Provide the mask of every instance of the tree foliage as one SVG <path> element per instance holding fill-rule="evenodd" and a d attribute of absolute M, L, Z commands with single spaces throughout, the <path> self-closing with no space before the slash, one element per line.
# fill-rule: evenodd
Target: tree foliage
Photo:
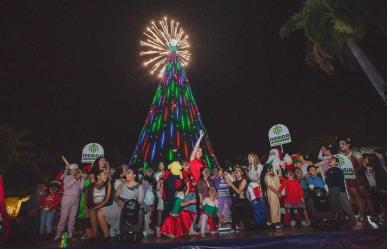
<path fill-rule="evenodd" d="M 299 31 L 303 31 L 306 38 L 306 63 L 311 66 L 317 65 L 326 73 L 331 75 L 335 72 L 334 60 L 337 56 L 342 64 L 348 68 L 353 68 L 352 56 L 350 56 L 349 52 L 345 45 L 347 39 L 351 37 L 356 41 L 360 41 L 364 36 L 368 27 L 376 25 L 385 33 L 387 21 L 387 1 L 375 0 L 371 1 L 363 0 L 305 0 L 299 11 L 289 17 L 285 23 L 280 29 L 279 33 L 282 38 L 287 37 L 294 32 Z"/>

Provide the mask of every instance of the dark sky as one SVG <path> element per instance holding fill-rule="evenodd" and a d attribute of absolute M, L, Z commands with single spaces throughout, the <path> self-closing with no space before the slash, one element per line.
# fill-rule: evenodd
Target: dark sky
<path fill-rule="evenodd" d="M 152 19 L 157 20 L 165 15 L 178 20 L 189 34 L 192 47 L 192 62 L 186 70 L 205 124 L 216 153 L 221 160 L 252 151 L 263 154 L 269 149 L 267 135 L 268 130 L 274 123 L 283 123 L 288 126 L 296 146 L 306 138 L 323 133 L 331 133 L 352 136 L 357 144 L 387 144 L 387 109 L 366 77 L 362 72 L 353 73 L 340 69 L 334 77 L 325 76 L 320 70 L 307 68 L 304 61 L 304 36 L 300 33 L 283 40 L 278 35 L 278 30 L 289 14 L 298 9 L 300 1 L 261 0 L 257 1 L 144 1 L 116 1 L 13 1 L 3 2 L 1 7 L 0 86 L 0 124 L 7 124 L 17 128 L 31 130 L 31 139 L 40 148 L 56 151 L 62 151 L 72 160 L 79 160 L 82 146 L 89 142 L 98 142 L 107 147 L 113 148 L 129 158 L 132 152 L 156 88 L 157 80 L 149 76 L 148 69 L 142 68 L 139 54 L 139 41 L 142 37 L 142 32 Z M 371 31 L 360 45 L 383 75 L 387 79 L 387 38 L 376 29 Z"/>

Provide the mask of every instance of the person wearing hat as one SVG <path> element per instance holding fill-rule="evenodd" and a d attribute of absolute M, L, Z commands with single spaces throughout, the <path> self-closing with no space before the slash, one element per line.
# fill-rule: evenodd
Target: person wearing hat
<path fill-rule="evenodd" d="M 46 235 L 51 236 L 52 232 L 52 226 L 53 220 L 58 209 L 61 201 L 61 197 L 59 193 L 58 192 L 60 184 L 60 183 L 56 181 L 52 181 L 49 186 L 49 192 L 42 197 L 40 203 L 41 216 L 40 217 L 40 233 L 39 231 L 40 236 L 44 236 Z"/>
<path fill-rule="evenodd" d="M 77 164 L 70 164 L 67 171 L 63 177 L 63 186 L 64 190 L 62 199 L 61 204 L 61 210 L 60 219 L 57 227 L 57 231 L 54 240 L 57 241 L 59 240 L 67 223 L 68 228 L 67 230 L 68 234 L 68 238 L 71 240 L 74 229 L 80 194 L 84 184 L 83 185 L 86 175 L 80 172 Z"/>

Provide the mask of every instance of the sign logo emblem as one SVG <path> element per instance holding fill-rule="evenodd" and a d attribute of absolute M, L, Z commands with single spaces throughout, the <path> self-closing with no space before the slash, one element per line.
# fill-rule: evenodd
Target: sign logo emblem
<path fill-rule="evenodd" d="M 275 135 L 278 135 L 282 133 L 282 129 L 280 125 L 279 127 L 278 125 L 274 127 L 273 132 Z"/>
<path fill-rule="evenodd" d="M 93 144 L 89 146 L 89 151 L 92 153 L 96 153 L 98 150 L 98 146 L 95 144 Z"/>

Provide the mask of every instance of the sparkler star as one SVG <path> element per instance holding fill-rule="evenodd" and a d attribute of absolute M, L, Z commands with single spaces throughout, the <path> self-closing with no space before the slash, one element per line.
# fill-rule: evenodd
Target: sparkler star
<path fill-rule="evenodd" d="M 164 19 L 160 21 L 158 26 L 154 21 L 151 21 L 151 26 L 146 28 L 144 35 L 146 40 L 139 42 L 143 49 L 140 53 L 140 55 L 145 57 L 144 66 L 150 66 L 151 68 L 150 73 L 152 74 L 159 69 L 159 76 L 161 77 L 164 70 L 165 64 L 169 55 L 175 52 L 182 66 L 187 66 L 191 55 L 189 51 L 188 34 L 187 36 L 179 24 L 179 23 L 172 20 L 168 22 L 165 16 Z"/>

